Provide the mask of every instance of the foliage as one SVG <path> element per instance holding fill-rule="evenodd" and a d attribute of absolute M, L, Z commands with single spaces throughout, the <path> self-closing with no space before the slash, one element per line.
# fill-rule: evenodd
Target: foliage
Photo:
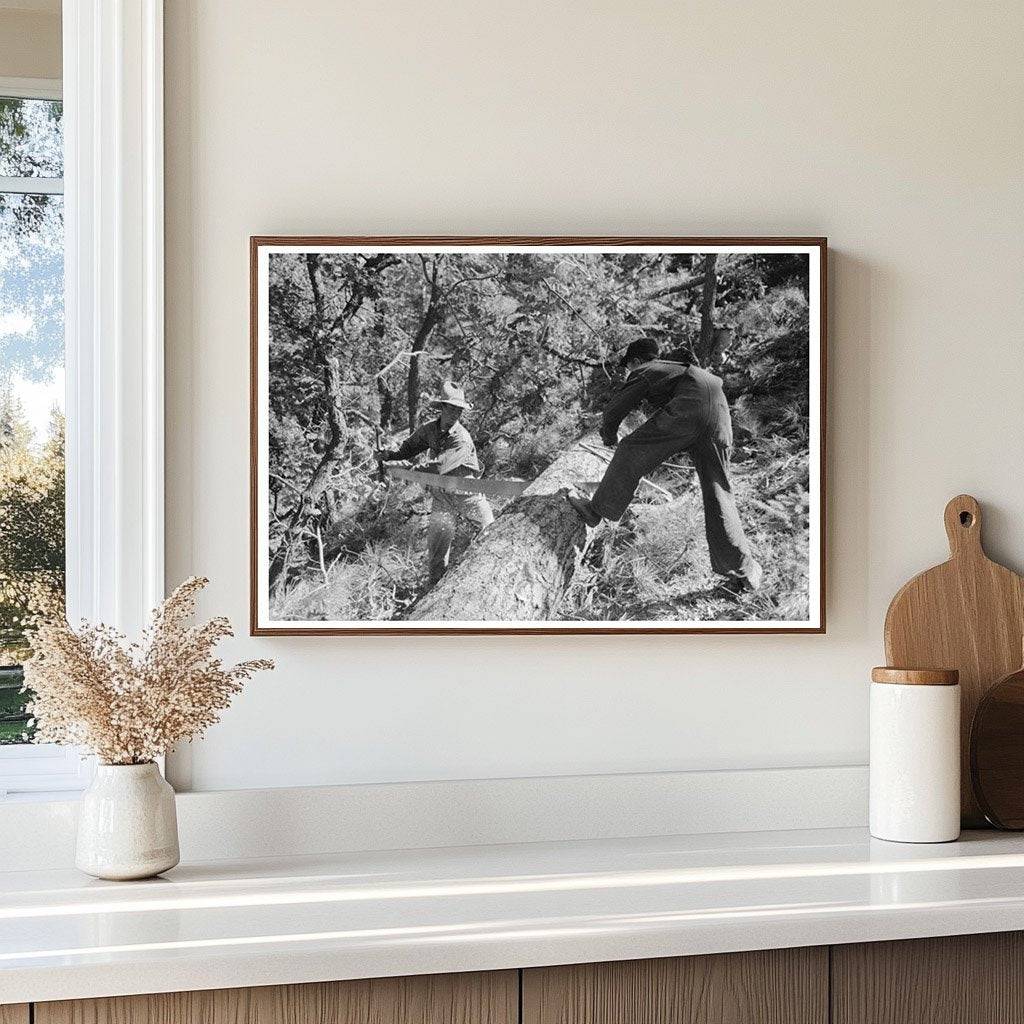
<path fill-rule="evenodd" d="M 0 175 L 11 177 L 61 177 L 63 172 L 62 119 L 62 104 L 58 101 L 0 97 Z"/>
<path fill-rule="evenodd" d="M 194 577 L 184 582 L 156 609 L 140 643 L 128 644 L 124 635 L 107 626 L 82 623 L 76 632 L 61 618 L 41 622 L 32 631 L 33 654 L 25 664 L 26 685 L 35 693 L 28 708 L 37 719 L 37 741 L 87 747 L 105 764 L 139 764 L 149 762 L 181 741 L 198 736 L 215 723 L 252 673 L 273 668 L 273 662 L 253 659 L 226 669 L 213 652 L 218 642 L 233 634 L 228 620 L 220 616 L 198 626 L 187 625 L 194 613 L 196 596 L 208 581 Z"/>
<path fill-rule="evenodd" d="M 444 379 L 461 382 L 475 408 L 465 416 L 487 476 L 532 479 L 591 427 L 621 378 L 617 360 L 629 340 L 656 336 L 664 354 L 695 360 L 723 377 L 736 424 L 735 482 L 742 513 L 768 571 L 767 597 L 738 601 L 732 595 L 698 596 L 715 588 L 707 564 L 701 503 L 690 470 L 661 469 L 651 478 L 672 495 L 671 514 L 660 507 L 664 496 L 643 488 L 625 522 L 594 540 L 582 563 L 565 616 L 601 619 L 637 615 L 642 607 L 654 618 L 782 618 L 807 599 L 806 520 L 808 415 L 808 263 L 802 254 L 719 254 L 710 267 L 702 254 L 654 253 L 475 253 L 463 254 L 273 254 L 270 258 L 269 526 L 271 603 L 275 618 L 399 619 L 423 587 L 423 540 L 429 500 L 415 485 L 386 488 L 376 479 L 375 446 L 394 447 L 428 414 L 428 398 Z M 713 281 L 712 303 L 706 303 L 707 276 Z"/>
<path fill-rule="evenodd" d="M 9 393 L 0 396 L 0 666 L 20 663 L 30 653 L 25 632 L 30 620 L 40 614 L 63 614 L 65 567 L 64 513 L 65 497 L 64 458 L 64 421 L 60 413 L 53 412 L 49 435 L 40 449 L 32 443 L 32 433 L 18 399 Z M 20 720 L 16 734 L 9 729 L 0 741 L 22 740 Z M 8 707 L 4 717 L 14 716 L 17 709 Z"/>

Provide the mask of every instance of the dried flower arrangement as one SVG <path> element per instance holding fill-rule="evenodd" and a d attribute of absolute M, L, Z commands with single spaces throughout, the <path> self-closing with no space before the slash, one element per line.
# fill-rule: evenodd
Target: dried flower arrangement
<path fill-rule="evenodd" d="M 83 746 L 94 752 L 103 763 L 114 765 L 141 764 L 151 761 L 181 741 L 198 736 L 217 721 L 243 683 L 256 671 L 273 669 L 272 660 L 249 660 L 227 669 L 212 652 L 218 641 L 233 635 L 229 621 L 219 616 L 203 625 L 189 626 L 198 594 L 210 581 L 194 576 L 180 585 L 156 610 L 139 643 L 128 644 L 124 635 L 108 626 L 83 623 L 76 631 L 64 620 L 43 622 L 34 628 L 31 639 L 33 655 L 25 664 L 25 688 L 34 694 L 29 707 L 37 722 L 35 741 Z"/>

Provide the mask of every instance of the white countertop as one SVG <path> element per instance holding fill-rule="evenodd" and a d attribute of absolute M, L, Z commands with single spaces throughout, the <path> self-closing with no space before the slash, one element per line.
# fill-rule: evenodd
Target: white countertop
<path fill-rule="evenodd" d="M 1024 929 L 1024 836 L 987 832 L 966 833 L 958 844 L 908 846 L 872 841 L 862 829 L 818 830 L 484 846 L 279 859 L 183 864 L 159 879 L 137 883 L 105 883 L 68 870 L 0 873 L 0 1003 L 180 990 L 521 967 L 780 947 Z"/>

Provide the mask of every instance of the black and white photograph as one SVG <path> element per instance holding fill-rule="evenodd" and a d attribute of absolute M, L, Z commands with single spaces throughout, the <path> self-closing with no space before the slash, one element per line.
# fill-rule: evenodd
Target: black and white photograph
<path fill-rule="evenodd" d="M 252 633 L 823 631 L 824 241 L 819 239 L 463 239 L 253 238 L 252 243 Z"/>

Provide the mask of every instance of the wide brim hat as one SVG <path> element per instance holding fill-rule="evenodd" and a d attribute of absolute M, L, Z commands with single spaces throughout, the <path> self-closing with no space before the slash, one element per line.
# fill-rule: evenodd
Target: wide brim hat
<path fill-rule="evenodd" d="M 473 407 L 466 399 L 464 391 L 451 382 L 446 382 L 441 385 L 440 394 L 430 397 L 429 402 L 433 405 L 450 405 L 461 408 L 465 410 L 471 410 Z"/>

